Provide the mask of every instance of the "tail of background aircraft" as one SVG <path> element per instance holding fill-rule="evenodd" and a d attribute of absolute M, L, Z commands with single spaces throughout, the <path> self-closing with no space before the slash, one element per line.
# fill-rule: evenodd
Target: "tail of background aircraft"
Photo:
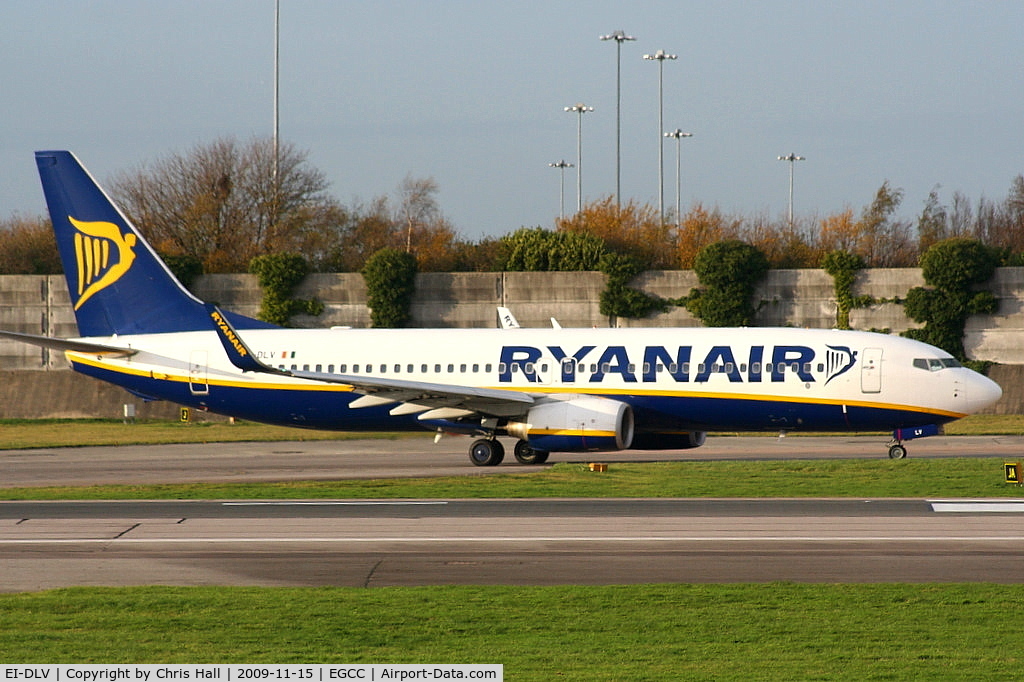
<path fill-rule="evenodd" d="M 141 235 L 74 156 L 69 151 L 38 151 L 35 156 L 80 333 L 83 337 L 210 330 L 211 323 L 202 302 L 184 288 Z M 265 328 L 274 326 L 249 318 L 226 313 L 238 329 Z"/>

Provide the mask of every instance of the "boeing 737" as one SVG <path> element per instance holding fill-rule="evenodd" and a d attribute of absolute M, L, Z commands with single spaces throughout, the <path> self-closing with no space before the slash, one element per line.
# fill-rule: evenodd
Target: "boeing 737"
<path fill-rule="evenodd" d="M 519 327 L 510 313 L 503 329 L 284 329 L 203 303 L 179 283 L 140 233 L 69 151 L 42 151 L 35 156 L 64 268 L 80 337 L 64 339 L 1 331 L 0 336 L 63 351 L 73 370 L 121 386 L 145 400 L 161 400 L 259 422 L 309 428 L 358 431 L 423 429 L 474 436 L 469 458 L 477 466 L 498 465 L 505 457 L 500 437 L 518 438 L 513 455 L 522 464 L 543 463 L 551 452 L 682 449 L 702 446 L 708 431 L 892 431 L 889 457 L 906 456 L 905 440 L 939 433 L 943 424 L 984 409 L 1000 399 L 1001 387 L 937 348 L 905 338 L 868 332 L 787 328 L 729 328 L 532 329 Z"/>

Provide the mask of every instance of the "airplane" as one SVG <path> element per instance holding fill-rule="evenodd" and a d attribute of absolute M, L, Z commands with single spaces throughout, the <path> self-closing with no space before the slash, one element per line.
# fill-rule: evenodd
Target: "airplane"
<path fill-rule="evenodd" d="M 64 268 L 80 337 L 65 339 L 2 331 L 0 336 L 62 351 L 75 371 L 122 387 L 145 400 L 161 400 L 253 421 L 307 428 L 353 431 L 426 430 L 475 436 L 468 453 L 474 466 L 496 466 L 504 460 L 500 436 L 515 437 L 514 458 L 522 464 L 543 464 L 551 452 L 688 449 L 703 446 L 708 431 L 891 431 L 890 458 L 906 457 L 904 441 L 940 433 L 942 425 L 990 406 L 1002 396 L 999 384 L 965 367 L 945 351 L 913 340 L 870 332 L 790 328 L 561 328 L 522 328 L 509 311 L 499 329 L 284 329 L 204 303 L 182 286 L 135 227 L 70 151 L 39 151 L 36 160 Z"/>

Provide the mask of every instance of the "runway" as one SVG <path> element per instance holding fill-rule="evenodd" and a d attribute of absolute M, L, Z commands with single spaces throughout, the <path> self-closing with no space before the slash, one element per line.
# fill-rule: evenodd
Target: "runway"
<path fill-rule="evenodd" d="M 811 582 L 1024 582 L 1024 504 L 951 500 L 665 500 L 481 500 L 327 501 L 14 502 L 0 503 L 0 591 L 29 591 L 69 585 L 171 584 L 175 585 L 358 586 L 461 584 L 622 584 L 664 582 L 702 583 L 788 581 Z"/>
<path fill-rule="evenodd" d="M 537 499 L 529 500 L 368 500 L 71 502 L 0 502 L 0 591 L 27 591 L 77 585 L 220 585 L 359 586 L 462 584 L 619 584 L 665 582 L 939 582 L 984 581 L 1024 584 L 1024 508 L 1010 500 L 965 507 L 963 501 L 893 500 Z M 545 470 L 546 466 L 520 466 L 510 458 L 501 467 L 473 467 L 464 453 L 470 439 L 412 439 L 64 448 L 0 452 L 3 487 L 207 481 L 244 481 L 494 474 Z M 699 449 L 657 453 L 632 451 L 602 454 L 599 461 L 862 458 L 885 458 L 884 437 L 717 437 Z M 1021 457 L 1024 437 L 936 437 L 911 443 L 912 457 L 987 456 Z M 594 461 L 595 455 L 558 455 L 552 461 Z"/>

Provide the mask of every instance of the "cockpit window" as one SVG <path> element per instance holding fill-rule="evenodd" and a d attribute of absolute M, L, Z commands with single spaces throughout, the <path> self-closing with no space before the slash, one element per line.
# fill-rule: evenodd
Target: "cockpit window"
<path fill-rule="evenodd" d="M 931 371 L 939 371 L 945 368 L 962 367 L 961 363 L 953 357 L 939 359 L 935 358 L 918 358 L 913 360 L 913 367 Z"/>

